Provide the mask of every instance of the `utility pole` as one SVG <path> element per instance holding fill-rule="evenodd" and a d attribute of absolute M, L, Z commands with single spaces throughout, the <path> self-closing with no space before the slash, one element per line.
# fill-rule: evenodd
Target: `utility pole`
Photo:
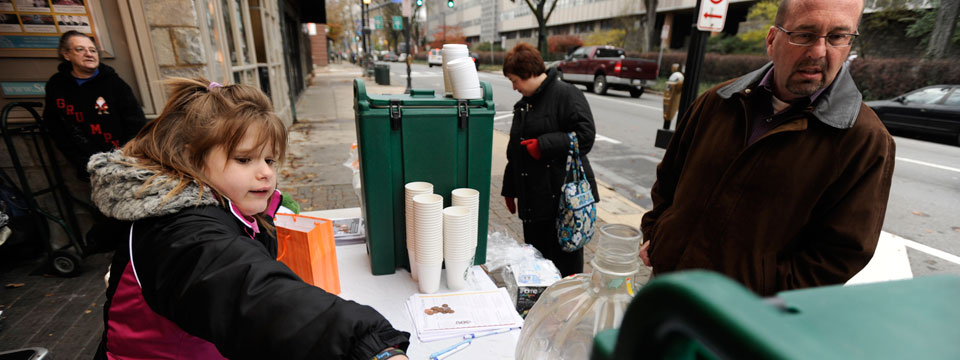
<path fill-rule="evenodd" d="M 406 48 L 407 55 L 406 60 L 407 85 L 405 91 L 406 94 L 410 94 L 412 87 L 411 70 L 412 56 L 413 56 L 410 45 L 410 26 L 412 22 L 410 18 L 412 14 L 411 7 L 412 7 L 411 0 L 402 0 L 401 8 L 403 23 Z"/>
<path fill-rule="evenodd" d="M 701 1 L 697 1 L 697 4 L 693 14 L 695 18 L 691 25 L 692 28 L 691 33 L 692 34 L 686 59 L 684 79 L 680 101 L 679 111 L 677 119 L 681 119 L 698 95 L 699 85 L 706 46 L 707 41 L 709 36 L 707 32 L 699 30 L 697 26 L 698 23 L 696 17 L 699 15 L 701 7 Z"/>
<path fill-rule="evenodd" d="M 367 42 L 367 35 L 369 31 L 368 27 L 367 12 L 367 6 L 371 0 L 362 0 L 361 7 L 361 38 L 363 54 L 361 58 L 361 66 L 364 67 L 366 66 L 366 57 L 368 53 Z"/>

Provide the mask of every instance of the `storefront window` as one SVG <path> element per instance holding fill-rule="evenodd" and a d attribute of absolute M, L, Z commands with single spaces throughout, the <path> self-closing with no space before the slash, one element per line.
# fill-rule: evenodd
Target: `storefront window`
<path fill-rule="evenodd" d="M 245 24 L 246 23 L 243 11 L 243 7 L 240 0 L 234 0 L 234 8 L 233 8 L 238 29 L 239 36 L 238 40 L 239 50 L 242 54 L 244 60 L 244 64 L 251 64 L 247 43 Z"/>
<path fill-rule="evenodd" d="M 223 82 L 224 60 L 223 53 L 218 44 L 221 34 L 216 30 L 215 15 L 215 3 L 208 0 L 197 0 L 197 8 L 205 11 L 201 16 L 206 26 L 200 29 L 205 32 L 204 37 L 209 38 L 208 65 L 207 77 L 214 81 Z"/>
<path fill-rule="evenodd" d="M 238 65 L 238 61 L 236 53 L 236 46 L 234 42 L 233 28 L 228 0 L 222 0 L 221 7 L 222 12 L 227 43 L 228 43 L 231 62 L 232 65 Z"/>

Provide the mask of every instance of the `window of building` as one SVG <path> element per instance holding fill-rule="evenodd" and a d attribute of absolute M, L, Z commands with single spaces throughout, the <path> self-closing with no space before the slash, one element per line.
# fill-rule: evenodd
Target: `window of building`
<path fill-rule="evenodd" d="M 612 19 L 605 19 L 600 22 L 601 31 L 602 30 L 612 30 L 614 27 L 614 23 Z"/>
<path fill-rule="evenodd" d="M 571 28 L 567 25 L 559 25 L 561 26 L 556 26 L 549 29 L 549 34 L 552 35 L 565 35 L 569 34 L 569 29 Z"/>
<path fill-rule="evenodd" d="M 594 23 L 592 22 L 583 22 L 581 23 L 577 23 L 575 26 L 575 32 L 580 34 L 593 32 L 594 27 Z"/>
<path fill-rule="evenodd" d="M 528 38 L 532 37 L 532 30 L 530 29 L 526 29 L 528 30 L 520 30 L 518 33 L 518 37 L 521 38 Z"/>
<path fill-rule="evenodd" d="M 251 29 L 248 2 L 240 0 L 221 0 L 221 15 L 223 19 L 225 38 L 228 46 L 230 59 L 230 72 L 235 83 L 240 83 L 259 87 L 259 78 L 256 74 L 257 62 L 253 47 L 248 45 L 254 42 Z"/>

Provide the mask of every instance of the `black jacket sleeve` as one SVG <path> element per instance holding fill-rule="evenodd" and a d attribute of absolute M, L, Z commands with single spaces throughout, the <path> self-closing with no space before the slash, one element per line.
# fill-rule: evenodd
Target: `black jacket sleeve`
<path fill-rule="evenodd" d="M 124 144 L 136 136 L 139 131 L 146 123 L 146 119 L 141 106 L 134 95 L 129 85 L 122 80 L 118 78 L 118 87 L 117 91 L 121 98 L 122 109 L 119 117 L 124 132 L 120 136 L 120 143 Z"/>
<path fill-rule="evenodd" d="M 193 209 L 152 221 L 138 221 L 134 228 L 133 259 L 145 301 L 157 313 L 169 319 L 189 333 L 214 343 L 223 356 L 234 359 L 369 359 L 379 351 L 390 346 L 408 347 L 409 334 L 395 329 L 373 308 L 342 299 L 301 281 L 291 270 L 273 258 L 262 244 L 229 228 L 232 221 L 227 214 Z"/>

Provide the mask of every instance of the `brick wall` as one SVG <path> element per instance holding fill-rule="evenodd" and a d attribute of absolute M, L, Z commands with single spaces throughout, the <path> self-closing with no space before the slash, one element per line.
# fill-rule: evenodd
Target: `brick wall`
<path fill-rule="evenodd" d="M 326 24 L 316 24 L 316 35 L 310 36 L 311 47 L 313 63 L 314 67 L 324 67 L 328 65 L 329 60 L 326 37 Z"/>

